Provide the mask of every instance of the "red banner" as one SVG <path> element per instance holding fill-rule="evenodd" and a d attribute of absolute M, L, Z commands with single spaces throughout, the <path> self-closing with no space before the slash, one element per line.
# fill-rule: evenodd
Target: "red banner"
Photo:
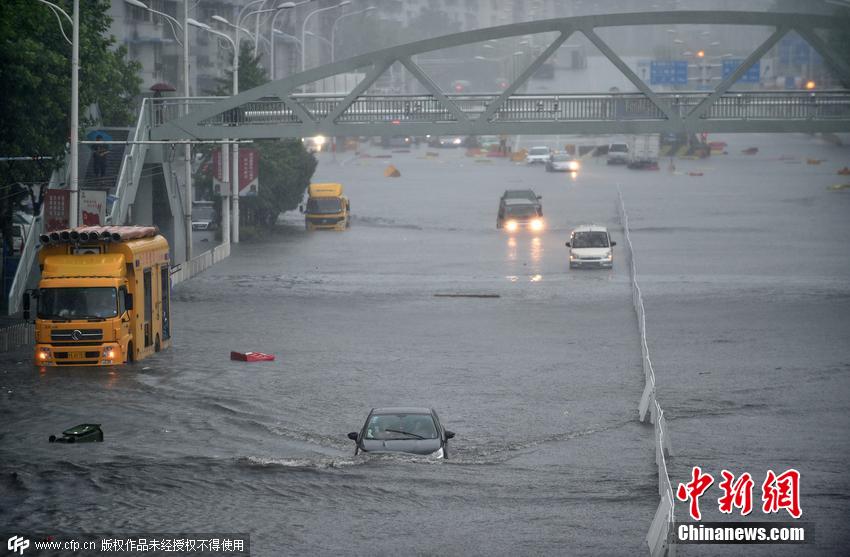
<path fill-rule="evenodd" d="M 239 196 L 250 196 L 257 195 L 259 179 L 259 153 L 257 149 L 249 148 L 240 148 L 239 153 Z M 213 179 L 215 191 L 220 195 L 221 187 L 223 180 L 221 150 L 217 149 L 213 151 Z"/>
<path fill-rule="evenodd" d="M 44 211 L 47 232 L 68 228 L 69 224 L 69 190 L 49 189 L 45 192 L 44 203 Z"/>

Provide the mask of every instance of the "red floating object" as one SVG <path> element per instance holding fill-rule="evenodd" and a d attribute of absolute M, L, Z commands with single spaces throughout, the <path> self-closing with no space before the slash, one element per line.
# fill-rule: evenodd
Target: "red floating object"
<path fill-rule="evenodd" d="M 260 361 L 274 361 L 275 357 L 274 355 L 258 352 L 239 352 L 231 351 L 230 356 L 231 360 L 251 362 Z"/>

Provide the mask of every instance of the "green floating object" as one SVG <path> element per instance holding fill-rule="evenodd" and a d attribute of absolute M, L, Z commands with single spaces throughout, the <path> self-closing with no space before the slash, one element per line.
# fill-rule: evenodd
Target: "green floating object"
<path fill-rule="evenodd" d="M 63 431 L 63 437 L 58 438 L 52 434 L 49 438 L 49 442 L 68 443 L 97 442 L 102 442 L 104 437 L 101 429 L 100 424 L 80 424 Z"/>

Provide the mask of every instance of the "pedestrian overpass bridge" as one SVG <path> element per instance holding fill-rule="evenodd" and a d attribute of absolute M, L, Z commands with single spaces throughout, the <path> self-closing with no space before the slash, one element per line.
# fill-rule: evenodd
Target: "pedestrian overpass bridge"
<path fill-rule="evenodd" d="M 184 263 L 191 255 L 191 202 L 185 194 L 185 158 L 174 144 L 181 142 L 293 138 L 323 135 L 341 136 L 547 134 L 607 134 L 681 132 L 837 132 L 850 130 L 850 91 L 729 91 L 733 84 L 786 34 L 795 31 L 817 51 L 840 83 L 850 87 L 850 61 L 842 58 L 817 32 L 841 30 L 843 21 L 831 17 L 802 14 L 728 11 L 677 11 L 597 15 L 534 21 L 459 33 L 388 48 L 312 69 L 261 86 L 232 97 L 206 97 L 146 99 L 141 106 L 135 127 L 129 130 L 121 164 L 108 189 L 114 199 L 109 216 L 110 224 L 157 224 L 169 240 L 174 263 Z M 670 93 L 653 91 L 596 32 L 606 28 L 696 24 L 769 27 L 771 35 L 712 91 Z M 459 94 L 444 92 L 413 59 L 419 54 L 494 40 L 546 33 L 556 38 L 500 92 L 488 94 Z M 551 55 L 574 34 L 583 34 L 635 87 L 638 92 L 577 94 L 564 92 L 538 95 L 521 92 L 530 78 Z M 37 239 L 44 217 L 37 218 L 25 247 L 9 297 L 8 313 L 18 312 L 21 292 L 33 283 Z M 401 64 L 420 85 L 423 94 L 373 95 L 368 89 L 394 64 Z M 306 92 L 308 84 L 357 70 L 365 77 L 348 91 L 331 94 Z M 54 173 L 49 188 L 67 188 L 67 167 Z"/>
<path fill-rule="evenodd" d="M 839 30 L 843 22 L 837 18 L 799 14 L 726 11 L 675 11 L 584 16 L 520 23 L 454 34 L 384 49 L 299 73 L 228 98 L 169 98 L 153 108 L 150 137 L 159 140 L 270 139 L 318 135 L 351 136 L 401 135 L 588 134 L 683 132 L 832 132 L 850 130 L 850 91 L 843 89 L 831 91 L 730 91 L 731 87 L 785 35 L 794 30 L 820 54 L 840 83 L 850 87 L 850 65 L 817 32 Z M 771 27 L 771 35 L 712 91 L 664 93 L 652 90 L 597 33 L 597 29 L 680 24 L 706 24 Z M 456 94 L 441 90 L 412 57 L 419 54 L 488 41 L 545 33 L 557 34 L 553 42 L 498 94 Z M 571 35 L 582 33 L 638 90 L 632 93 L 595 92 L 591 94 L 558 93 L 535 95 L 518 92 L 535 72 Z M 368 95 L 369 88 L 394 64 L 400 63 L 420 83 L 426 94 Z M 312 94 L 304 90 L 313 82 L 358 70 L 366 75 L 352 90 L 336 94 Z"/>

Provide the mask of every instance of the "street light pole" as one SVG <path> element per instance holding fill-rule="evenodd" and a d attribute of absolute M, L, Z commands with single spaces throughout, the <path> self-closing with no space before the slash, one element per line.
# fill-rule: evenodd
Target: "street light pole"
<path fill-rule="evenodd" d="M 331 63 L 335 62 L 335 34 L 337 26 L 339 21 L 345 18 L 356 15 L 368 12 L 376 9 L 376 6 L 370 6 L 365 9 L 341 15 L 335 19 L 331 29 Z"/>
<path fill-rule="evenodd" d="M 71 164 L 71 184 L 69 196 L 69 228 L 78 226 L 79 211 L 79 129 L 79 0 L 73 0 L 72 58 L 71 124 L 70 150 Z"/>
<path fill-rule="evenodd" d="M 302 73 L 306 68 L 306 45 L 305 41 L 306 33 L 306 27 L 309 20 L 315 14 L 344 6 L 350 4 L 350 0 L 343 0 L 343 1 L 335 5 L 317 9 L 307 14 L 302 25 L 301 39 L 302 49 L 302 60 L 301 67 Z"/>
<path fill-rule="evenodd" d="M 230 229 L 230 196 L 231 192 L 230 181 L 230 173 L 229 144 L 226 142 L 221 145 L 222 169 L 222 189 L 220 193 L 222 198 L 222 242 L 226 244 L 230 243 L 231 232 Z M 238 73 L 235 71 L 238 64 L 238 56 L 235 41 L 227 34 L 213 29 L 208 25 L 199 22 L 193 19 L 187 18 L 185 23 L 226 39 L 230 44 L 234 51 L 234 62 L 233 83 L 234 91 L 238 86 Z"/>

